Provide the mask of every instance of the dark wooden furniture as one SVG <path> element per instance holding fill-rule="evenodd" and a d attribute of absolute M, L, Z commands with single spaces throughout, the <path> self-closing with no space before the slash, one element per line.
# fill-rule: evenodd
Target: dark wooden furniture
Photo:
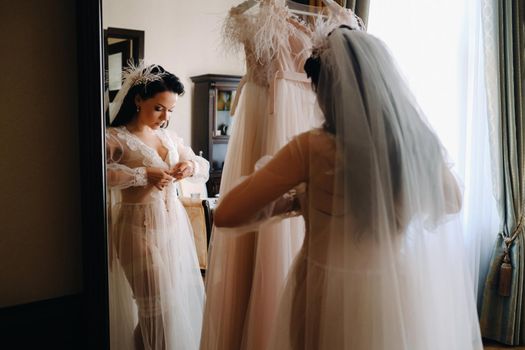
<path fill-rule="evenodd" d="M 194 87 L 192 115 L 192 149 L 197 153 L 202 152 L 202 156 L 210 161 L 210 178 L 207 184 L 208 196 L 213 197 L 219 193 L 220 183 L 233 119 L 230 114 L 231 104 L 235 97 L 236 90 L 242 76 L 211 74 L 197 76 L 191 77 Z"/>

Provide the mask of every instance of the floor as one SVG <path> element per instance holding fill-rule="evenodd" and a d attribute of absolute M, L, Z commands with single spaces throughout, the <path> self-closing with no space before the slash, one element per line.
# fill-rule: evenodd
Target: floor
<path fill-rule="evenodd" d="M 484 350 L 504 350 L 502 349 L 509 350 L 525 350 L 525 346 L 515 347 L 508 346 L 494 342 L 487 341 L 485 342 L 484 343 Z"/>

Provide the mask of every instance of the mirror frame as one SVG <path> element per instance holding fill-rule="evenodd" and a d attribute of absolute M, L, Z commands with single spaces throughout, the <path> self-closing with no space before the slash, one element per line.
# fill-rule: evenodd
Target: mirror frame
<path fill-rule="evenodd" d="M 82 299 L 83 310 L 82 325 L 83 347 L 87 349 L 109 349 L 109 315 L 107 257 L 105 191 L 105 154 L 103 104 L 103 57 L 102 0 L 76 0 L 77 34 L 78 94 L 79 157 L 81 178 L 82 239 L 83 285 Z"/>

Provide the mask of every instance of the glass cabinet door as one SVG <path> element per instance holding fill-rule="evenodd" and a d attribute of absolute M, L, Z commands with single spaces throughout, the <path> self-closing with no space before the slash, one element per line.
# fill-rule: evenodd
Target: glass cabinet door
<path fill-rule="evenodd" d="M 194 91 L 192 113 L 192 147 L 196 152 L 201 151 L 203 156 L 210 162 L 210 177 L 207 183 L 208 195 L 212 197 L 218 194 L 222 175 L 222 171 L 225 166 L 225 161 L 229 140 L 235 120 L 230 114 L 237 90 L 242 77 L 234 75 L 214 74 L 206 74 L 192 77 L 191 78 L 194 84 Z"/>
<path fill-rule="evenodd" d="M 228 88 L 223 88 L 217 87 L 215 96 L 216 98 L 215 105 L 213 129 L 213 138 L 226 139 L 230 136 L 231 132 L 231 128 L 234 120 L 230 113 L 232 102 L 235 97 L 235 90 Z"/>

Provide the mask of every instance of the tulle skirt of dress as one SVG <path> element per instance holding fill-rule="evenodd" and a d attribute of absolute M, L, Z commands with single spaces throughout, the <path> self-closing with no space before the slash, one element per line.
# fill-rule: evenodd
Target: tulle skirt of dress
<path fill-rule="evenodd" d="M 483 350 L 473 289 L 473 281 L 464 263 L 465 257 L 460 228 L 457 221 L 448 223 L 441 230 L 430 232 L 421 227 L 413 228 L 393 243 L 388 239 L 362 239 L 351 243 L 328 246 L 324 261 L 314 258 L 312 252 L 320 245 L 309 237 L 305 241 L 309 241 L 300 252 L 288 277 L 269 349 L 276 350 L 358 349 L 379 350 Z M 331 257 L 338 255 L 344 258 L 338 261 L 342 264 L 330 264 Z M 322 240 L 329 236 L 320 231 L 312 234 Z"/>
<path fill-rule="evenodd" d="M 133 337 L 140 337 L 145 349 L 159 350 L 178 349 L 184 350 L 197 349 L 200 339 L 202 316 L 204 300 L 204 288 L 195 249 L 191 227 L 184 208 L 176 197 L 166 203 L 161 200 L 149 203 L 119 203 L 113 210 L 116 215 L 110 237 L 110 306 L 111 350 L 134 349 L 136 341 Z M 134 334 L 138 323 L 138 331 Z"/>
<path fill-rule="evenodd" d="M 293 260 L 300 248 L 304 235 L 304 221 L 301 216 L 263 225 L 258 232 L 246 232 L 240 229 L 235 232 L 214 227 L 211 244 L 210 266 L 207 272 L 206 282 L 207 302 L 204 319 L 201 349 L 211 350 L 236 349 L 266 349 L 276 316 L 280 298 L 286 277 Z M 221 182 L 221 195 L 225 194 L 238 183 L 241 178 L 252 173 L 258 160 L 265 155 L 273 155 L 295 135 L 319 125 L 319 117 L 314 115 L 315 98 L 309 84 L 281 79 L 275 83 L 275 97 L 272 114 L 268 100 L 269 89 L 250 82 L 246 83 L 240 97 Z"/>
<path fill-rule="evenodd" d="M 260 226 L 258 231 L 255 262 L 250 303 L 245 322 L 242 349 L 264 350 L 268 349 L 269 341 L 276 319 L 279 304 L 289 270 L 303 242 L 305 229 L 304 220 L 301 216 L 276 222 L 272 220 Z M 263 146 L 263 155 L 274 155 L 295 136 L 299 134 L 320 126 L 322 120 L 316 105 L 316 99 L 310 83 L 301 82 L 284 79 L 276 79 L 275 86 L 274 112 L 269 115 Z"/>

